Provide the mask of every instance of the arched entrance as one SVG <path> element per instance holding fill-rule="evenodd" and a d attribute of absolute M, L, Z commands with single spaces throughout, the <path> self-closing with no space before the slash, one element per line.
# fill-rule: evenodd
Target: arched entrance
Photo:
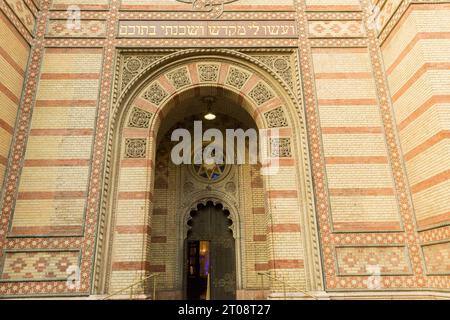
<path fill-rule="evenodd" d="M 192 218 L 189 223 L 190 227 L 185 244 L 185 282 L 185 296 L 190 300 L 203 300 L 207 299 L 218 300 L 231 300 L 236 298 L 236 286 L 235 241 L 230 227 L 232 222 L 229 218 L 230 213 L 220 205 L 214 205 L 211 201 L 205 205 L 200 204 L 196 210 L 190 213 Z"/>
<path fill-rule="evenodd" d="M 170 140 L 171 133 L 180 128 L 193 132 L 194 121 L 202 120 L 206 111 L 200 100 L 207 94 L 214 94 L 217 100 L 213 109 L 217 119 L 202 122 L 203 133 L 214 128 L 225 134 L 225 129 L 246 129 L 257 127 L 251 117 L 235 102 L 229 99 L 230 94 L 201 87 L 189 96 L 180 98 L 179 105 L 165 116 L 159 131 L 158 145 L 155 157 L 156 161 L 152 224 L 151 228 L 154 236 L 164 235 L 166 243 L 151 243 L 150 252 L 150 260 L 164 262 L 167 269 L 173 270 L 170 277 L 166 271 L 165 281 L 161 283 L 159 297 L 173 297 L 175 293 L 178 298 L 187 297 L 190 290 L 186 285 L 186 243 L 192 230 L 192 212 L 199 211 L 199 206 L 207 206 L 208 201 L 220 206 L 229 213 L 228 219 L 233 222 L 227 229 L 235 242 L 233 256 L 229 261 L 235 261 L 233 278 L 238 291 L 244 287 L 249 273 L 245 265 L 246 258 L 243 253 L 250 257 L 255 254 L 255 247 L 243 241 L 246 228 L 249 237 L 253 237 L 252 229 L 264 230 L 266 226 L 261 214 L 256 220 L 252 215 L 247 214 L 253 206 L 264 207 L 262 181 L 256 176 L 259 171 L 256 166 L 225 164 L 216 166 L 189 164 L 175 165 L 170 158 L 170 152 L 177 143 Z M 193 158 L 202 152 L 209 143 L 205 143 L 199 150 L 192 146 Z M 265 251 L 257 256 L 258 261 L 267 261 L 267 255 Z M 259 248 L 266 245 L 262 238 L 258 243 Z M 253 171 L 253 187 L 250 177 L 250 171 Z M 177 226 L 177 232 L 168 232 L 169 228 L 174 231 Z M 218 285 L 223 285 L 226 276 Z M 217 296 L 212 292 L 211 299 Z M 157 214 L 163 210 L 164 215 Z M 236 295 L 235 289 L 232 296 Z M 172 245 L 176 241 L 177 245 Z M 171 243 L 170 248 L 167 243 Z"/>
<path fill-rule="evenodd" d="M 322 290 L 322 275 L 308 161 L 309 157 L 300 99 L 277 74 L 259 62 L 245 54 L 228 50 L 187 50 L 169 55 L 149 65 L 127 83 L 116 101 L 110 122 L 108 160 L 104 189 L 104 210 L 99 231 L 102 236 L 98 243 L 96 266 L 96 287 L 99 292 L 110 292 L 122 288 L 149 273 L 159 273 L 164 283 L 180 283 L 177 275 L 182 275 L 183 263 L 169 265 L 165 261 L 152 258 L 150 251 L 159 245 L 161 252 L 171 251 L 174 256 L 182 257 L 183 248 L 179 254 L 174 244 L 184 240 L 179 237 L 172 241 L 154 230 L 155 222 L 165 215 L 168 209 L 155 207 L 155 198 L 166 183 L 157 176 L 160 171 L 157 161 L 158 140 L 171 110 L 175 110 L 188 99 L 207 91 L 208 96 L 224 96 L 242 111 L 253 119 L 258 129 L 276 130 L 282 134 L 268 143 L 277 146 L 272 153 L 272 157 L 280 162 L 280 170 L 275 175 L 262 177 L 251 170 L 244 173 L 245 179 L 261 190 L 262 196 L 258 198 L 256 207 L 249 206 L 245 193 L 251 193 L 251 189 L 236 189 L 236 200 L 227 198 L 228 204 L 246 206 L 244 212 L 251 219 L 260 221 L 263 227 L 251 228 L 243 223 L 236 232 L 241 242 L 249 243 L 254 247 L 253 252 L 246 247 L 235 253 L 244 267 L 242 273 L 237 275 L 238 298 L 252 298 L 264 291 L 276 298 L 283 290 L 282 282 L 274 281 L 260 285 L 258 273 L 269 272 L 277 279 L 281 279 L 302 290 Z M 180 221 L 195 199 L 199 200 L 211 198 L 222 199 L 224 194 L 207 187 L 201 190 L 194 190 L 176 211 L 176 221 Z M 172 221 L 179 236 L 185 224 Z M 172 193 L 168 199 L 168 205 L 172 205 L 171 199 L 180 199 L 181 193 Z M 185 184 L 182 190 L 190 189 L 190 184 Z M 222 187 L 233 189 L 231 184 Z M 264 251 L 265 257 L 257 256 Z"/>

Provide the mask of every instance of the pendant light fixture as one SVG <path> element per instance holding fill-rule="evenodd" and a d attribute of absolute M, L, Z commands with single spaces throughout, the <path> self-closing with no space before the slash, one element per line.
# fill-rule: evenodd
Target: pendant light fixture
<path fill-rule="evenodd" d="M 212 112 L 212 106 L 215 101 L 216 101 L 215 97 L 211 96 L 206 96 L 202 98 L 202 102 L 206 104 L 207 106 L 207 111 L 204 117 L 206 120 L 211 121 L 216 119 L 216 115 Z"/>

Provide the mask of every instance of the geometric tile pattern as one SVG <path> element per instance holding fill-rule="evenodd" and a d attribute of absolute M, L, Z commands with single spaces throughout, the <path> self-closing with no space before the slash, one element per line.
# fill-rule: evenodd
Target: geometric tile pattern
<path fill-rule="evenodd" d="M 425 259 L 427 274 L 443 274 L 450 275 L 450 242 L 444 242 L 446 243 L 441 243 L 423 246 L 422 248 Z"/>
<path fill-rule="evenodd" d="M 370 275 L 370 266 L 380 266 L 381 275 L 392 274 L 409 274 L 411 270 L 406 253 L 405 247 L 337 247 L 336 251 L 338 266 L 338 271 L 340 275 Z"/>
<path fill-rule="evenodd" d="M 168 73 L 167 77 L 172 85 L 173 85 L 175 89 L 179 89 L 183 87 L 191 84 L 191 80 L 188 75 L 189 73 L 186 67 L 182 68 L 180 68 Z"/>
<path fill-rule="evenodd" d="M 125 142 L 125 158 L 145 158 L 146 152 L 146 139 L 126 139 Z"/>
<path fill-rule="evenodd" d="M 47 32 L 47 36 L 52 37 L 81 37 L 102 38 L 106 36 L 106 25 L 105 21 L 97 20 L 80 20 L 79 26 L 75 24 L 72 26 L 65 20 L 50 20 L 48 24 Z"/>
<path fill-rule="evenodd" d="M 155 82 L 148 89 L 145 93 L 144 92 L 143 98 L 149 101 L 158 106 L 159 106 L 162 101 L 168 96 L 168 94 L 159 84 Z"/>
<path fill-rule="evenodd" d="M 270 144 L 271 150 L 270 156 L 275 158 L 280 157 L 278 158 L 292 157 L 291 144 L 291 139 L 289 138 L 274 138 L 270 140 Z"/>
<path fill-rule="evenodd" d="M 19 19 L 31 34 L 33 34 L 34 27 L 35 25 L 35 19 L 32 13 L 23 0 L 6 0 L 6 1 L 10 7 L 18 17 Z"/>
<path fill-rule="evenodd" d="M 240 69 L 235 68 L 231 67 L 227 78 L 226 83 L 237 88 L 237 89 L 241 89 L 246 82 L 249 78 L 250 74 Z"/>
<path fill-rule="evenodd" d="M 361 21 L 313 21 L 309 23 L 309 30 L 311 37 L 324 38 L 354 37 L 364 37 L 365 35 L 364 29 Z"/>
<path fill-rule="evenodd" d="M 0 280 L 42 280 L 46 279 L 51 280 L 57 280 L 66 279 L 68 275 L 66 272 L 67 268 L 71 266 L 79 266 L 79 251 L 53 252 L 39 252 L 35 252 L 7 252 L 5 255 L 4 262 L 2 266 L 2 272 L 0 276 Z"/>

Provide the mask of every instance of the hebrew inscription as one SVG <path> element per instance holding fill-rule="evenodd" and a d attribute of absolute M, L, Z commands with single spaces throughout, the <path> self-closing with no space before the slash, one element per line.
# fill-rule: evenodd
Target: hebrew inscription
<path fill-rule="evenodd" d="M 134 21 L 128 20 L 119 22 L 118 36 L 132 38 L 238 38 L 242 37 L 249 38 L 265 38 L 269 37 L 276 38 L 297 38 L 297 30 L 294 21 L 141 21 Z"/>

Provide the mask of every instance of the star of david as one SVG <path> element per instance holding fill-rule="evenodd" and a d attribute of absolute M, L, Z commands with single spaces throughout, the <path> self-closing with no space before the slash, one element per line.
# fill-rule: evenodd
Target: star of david
<path fill-rule="evenodd" d="M 221 177 L 225 170 L 225 165 L 223 164 L 217 164 L 214 162 L 210 163 L 203 163 L 198 165 L 194 165 L 195 171 L 198 175 L 209 180 L 213 181 L 218 179 Z"/>

